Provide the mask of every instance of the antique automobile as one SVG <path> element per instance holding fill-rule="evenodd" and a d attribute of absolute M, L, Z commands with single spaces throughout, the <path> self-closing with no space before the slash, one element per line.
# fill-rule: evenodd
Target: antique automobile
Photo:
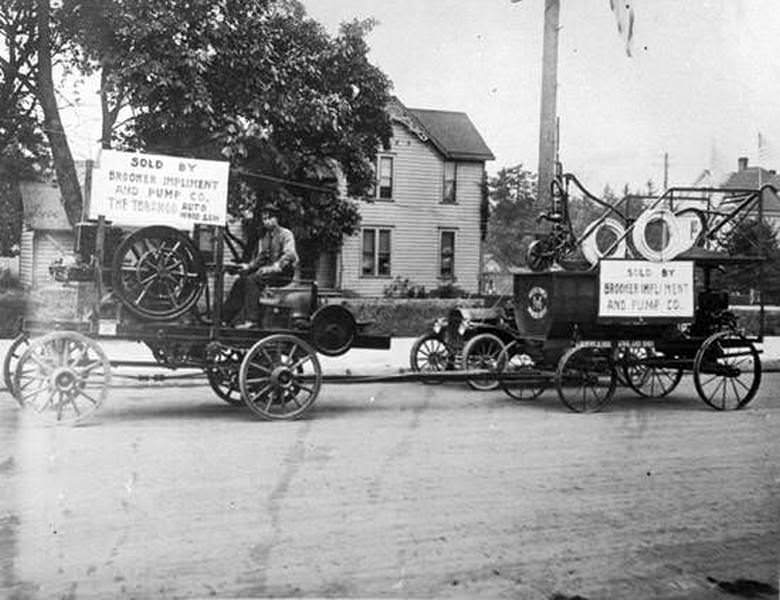
<path fill-rule="evenodd" d="M 458 370 L 463 368 L 466 347 L 471 351 L 499 355 L 503 348 L 514 336 L 512 326 L 513 316 L 511 302 L 487 308 L 457 307 L 452 309 L 446 317 L 438 317 L 431 328 L 416 339 L 410 351 L 410 367 L 414 372 L 433 372 Z M 471 378 L 466 383 L 474 390 L 491 390 L 499 386 L 497 379 Z M 478 336 L 480 341 L 476 344 L 468 344 Z M 486 365 L 475 365 L 479 367 Z"/>

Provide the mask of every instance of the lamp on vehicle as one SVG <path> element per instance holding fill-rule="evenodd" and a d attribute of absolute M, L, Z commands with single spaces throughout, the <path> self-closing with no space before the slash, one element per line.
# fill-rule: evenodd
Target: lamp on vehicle
<path fill-rule="evenodd" d="M 458 328 L 458 332 L 460 336 L 462 336 L 469 330 L 470 326 L 470 321 L 468 318 L 464 318 L 461 322 Z"/>
<path fill-rule="evenodd" d="M 447 319 L 443 317 L 438 317 L 434 323 L 432 328 L 434 333 L 438 334 L 446 327 L 447 323 Z"/>

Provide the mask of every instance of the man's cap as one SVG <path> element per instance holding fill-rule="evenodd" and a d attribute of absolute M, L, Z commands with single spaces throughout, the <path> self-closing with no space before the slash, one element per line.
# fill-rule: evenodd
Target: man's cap
<path fill-rule="evenodd" d="M 260 215 L 267 214 L 273 216 L 279 216 L 279 207 L 274 204 L 265 204 L 260 207 L 258 214 Z"/>

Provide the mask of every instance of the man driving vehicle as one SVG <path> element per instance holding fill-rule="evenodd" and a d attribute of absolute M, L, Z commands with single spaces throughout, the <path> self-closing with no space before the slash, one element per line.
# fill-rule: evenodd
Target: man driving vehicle
<path fill-rule="evenodd" d="M 240 279 L 236 281 L 225 304 L 225 316 L 228 321 L 235 317 L 231 312 L 236 312 L 232 306 L 237 298 L 243 295 L 243 311 L 245 321 L 235 326 L 239 329 L 247 329 L 256 327 L 260 317 L 259 299 L 266 286 L 283 286 L 289 284 L 293 279 L 298 260 L 294 235 L 289 229 L 280 226 L 278 222 L 277 211 L 274 207 L 267 206 L 262 209 L 260 214 L 263 232 L 253 259 L 246 263 L 239 263 Z"/>

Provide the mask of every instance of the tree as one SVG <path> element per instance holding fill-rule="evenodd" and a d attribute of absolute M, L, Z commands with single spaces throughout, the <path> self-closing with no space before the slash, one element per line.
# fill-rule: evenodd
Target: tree
<path fill-rule="evenodd" d="M 132 109 L 132 117 L 112 132 L 113 141 L 122 148 L 214 159 L 229 158 L 235 177 L 231 178 L 230 208 L 235 215 L 247 205 L 274 201 L 281 209 L 281 221 L 292 228 L 300 239 L 329 248 L 339 247 L 342 235 L 355 232 L 359 218 L 356 205 L 339 197 L 333 184 L 341 172 L 351 196 L 367 193 L 374 179 L 373 164 L 378 148 L 388 145 L 392 130 L 384 109 L 389 100 L 390 82 L 382 72 L 368 62 L 365 37 L 373 25 L 372 20 L 347 23 L 334 38 L 308 16 L 298 0 L 112 0 L 64 0 L 63 9 L 69 16 L 63 19 L 78 47 L 73 56 L 84 68 L 103 68 L 101 92 L 108 117 L 116 117 L 119 106 L 126 102 Z"/>
<path fill-rule="evenodd" d="M 488 182 L 488 193 L 491 210 L 488 222 L 485 250 L 494 256 L 499 263 L 509 267 L 524 264 L 525 253 L 529 244 L 534 238 L 534 233 L 537 229 L 535 208 L 536 194 L 536 175 L 523 168 L 522 163 L 515 166 L 502 168 L 495 177 L 491 177 Z"/>
<path fill-rule="evenodd" d="M 66 214 L 70 223 L 74 225 L 81 220 L 83 203 L 81 190 L 68 140 L 60 116 L 56 98 L 52 67 L 52 56 L 57 50 L 51 29 L 51 8 L 48 0 L 37 0 L 36 6 L 37 10 L 38 62 L 36 72 L 36 94 L 43 113 L 43 126 L 49 142 L 58 183 Z"/>
<path fill-rule="evenodd" d="M 10 105 L 11 129 L 35 134 L 42 131 L 47 138 L 66 213 L 72 224 L 80 220 L 82 202 L 81 193 L 71 152 L 60 118 L 55 92 L 52 56 L 60 54 L 62 47 L 61 40 L 52 21 L 53 12 L 47 0 L 11 0 L 0 4 L 0 20 L 4 26 L 0 34 L 3 46 L 0 61 L 3 71 L 3 84 L 12 94 L 13 101 Z"/>
<path fill-rule="evenodd" d="M 766 261 L 726 267 L 723 274 L 718 278 L 718 284 L 729 290 L 742 293 L 760 286 L 764 293 L 764 302 L 780 302 L 780 249 L 777 230 L 769 223 L 755 219 L 745 219 L 737 224 L 729 233 L 725 241 L 725 250 L 730 256 L 766 257 Z"/>

